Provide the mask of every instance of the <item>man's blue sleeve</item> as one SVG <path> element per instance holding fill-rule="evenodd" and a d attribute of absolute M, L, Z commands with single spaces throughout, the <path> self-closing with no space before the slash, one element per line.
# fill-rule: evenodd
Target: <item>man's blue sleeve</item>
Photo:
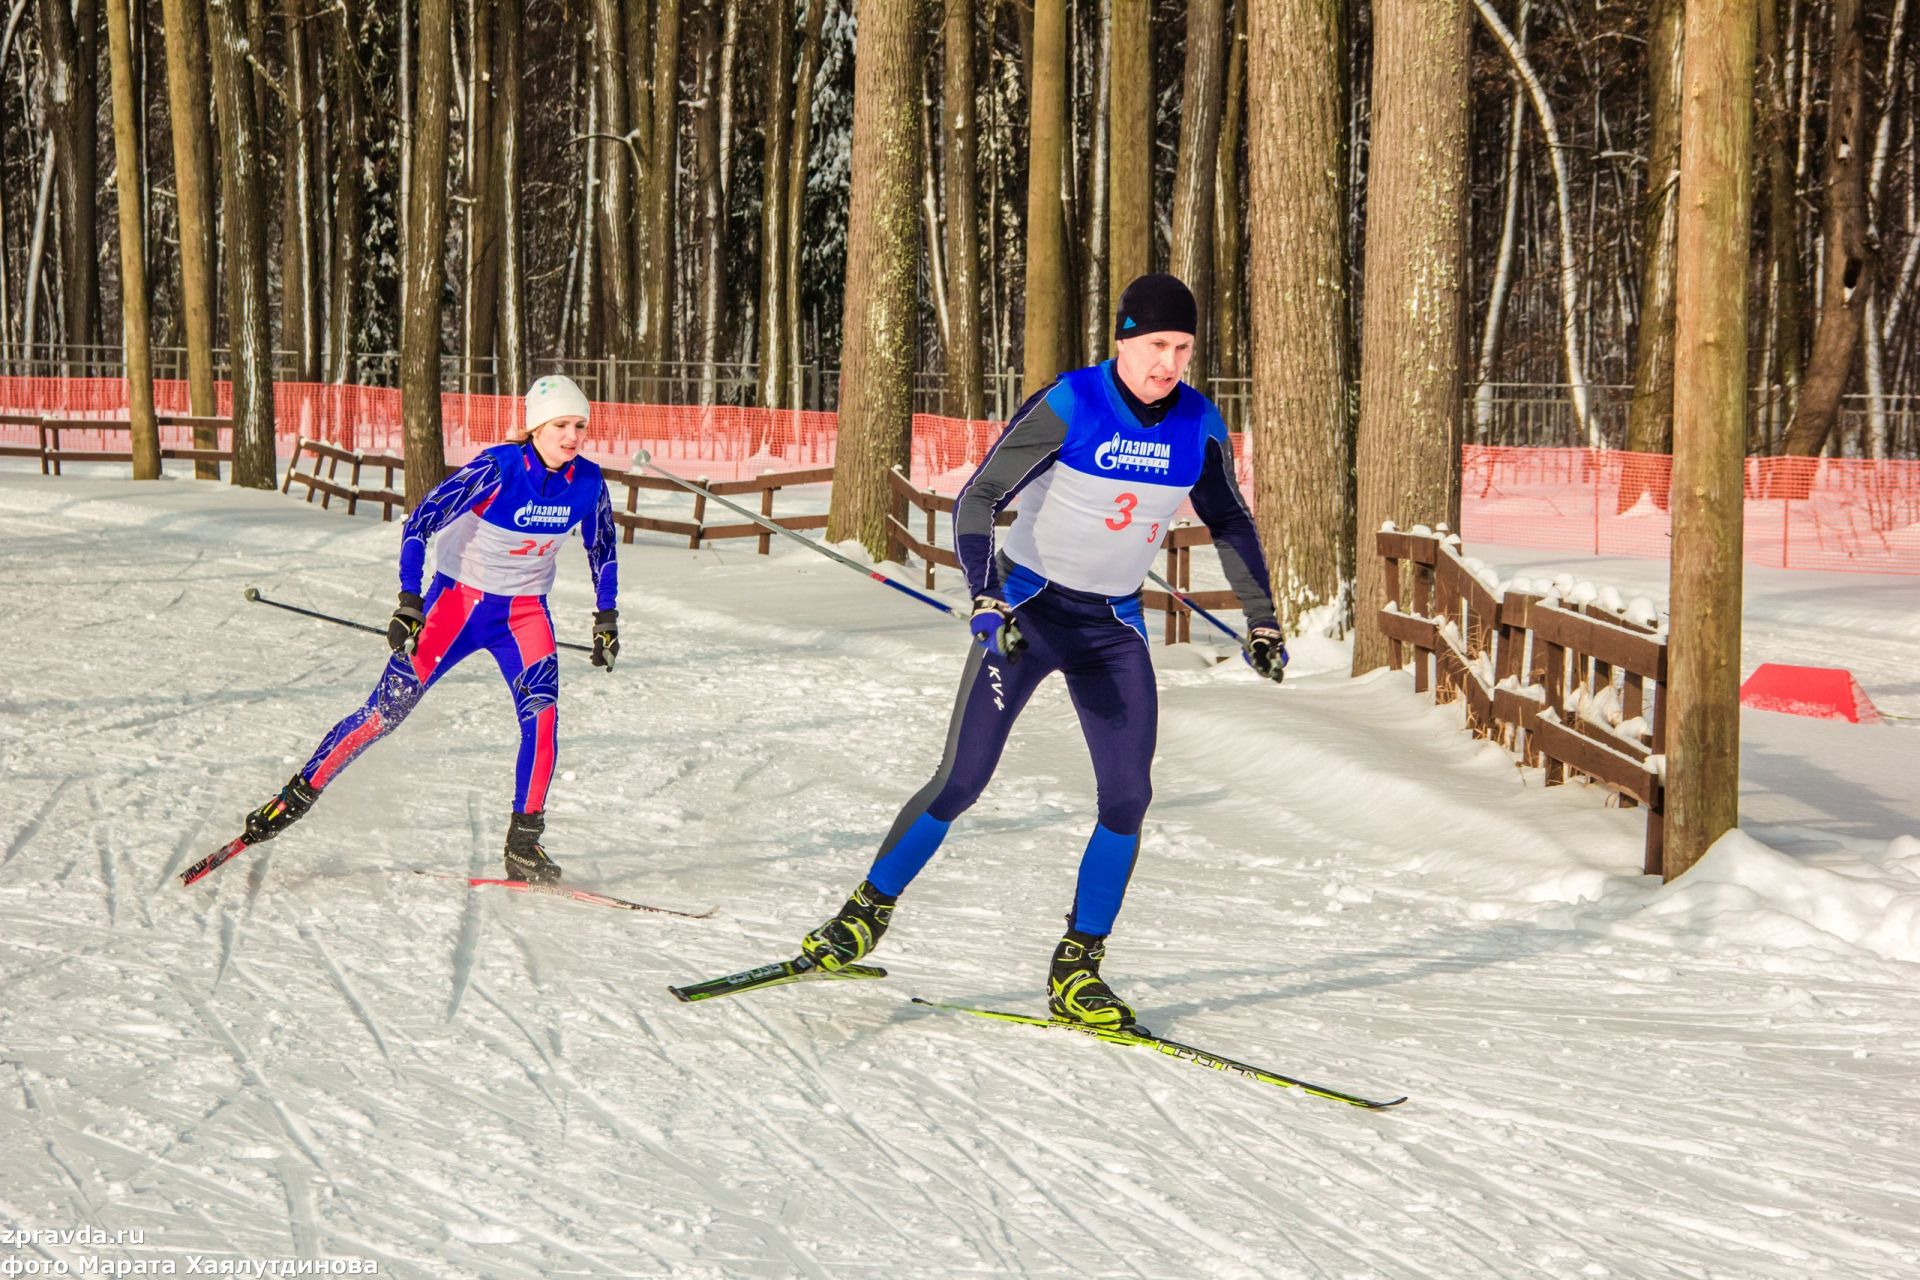
<path fill-rule="evenodd" d="M 1230 439 L 1223 425 L 1216 417 L 1209 426 L 1201 475 L 1189 494 L 1194 510 L 1212 533 L 1228 584 L 1235 593 L 1251 627 L 1274 624 L 1276 613 L 1272 600 L 1268 568 L 1253 519 L 1239 488 Z"/>
<path fill-rule="evenodd" d="M 596 596 L 596 609 L 601 611 L 617 609 L 617 540 L 610 497 L 603 483 L 594 513 L 580 526 Z"/>
<path fill-rule="evenodd" d="M 1067 425 L 1048 401 L 1057 381 L 1038 391 L 1021 405 L 981 464 L 956 497 L 954 512 L 955 549 L 973 596 L 995 594 L 1000 586 L 994 551 L 996 518 L 1024 487 L 1056 461 L 1066 436 Z"/>
<path fill-rule="evenodd" d="M 400 591 L 420 595 L 428 540 L 433 535 L 498 492 L 502 482 L 497 463 L 489 453 L 483 452 L 434 488 L 409 514 L 404 525 L 399 565 Z"/>

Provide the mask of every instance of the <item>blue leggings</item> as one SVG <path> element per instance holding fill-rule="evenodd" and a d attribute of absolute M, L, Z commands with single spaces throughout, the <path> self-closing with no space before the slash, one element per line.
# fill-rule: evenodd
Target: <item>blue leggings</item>
<path fill-rule="evenodd" d="M 1137 596 L 1115 601 L 1050 585 L 1017 608 L 1015 618 L 1029 645 L 1015 661 L 993 658 L 974 646 L 962 678 L 942 761 L 932 780 L 900 811 L 867 877 L 883 894 L 898 895 L 937 851 L 953 820 L 974 803 L 993 775 L 1014 722 L 1037 687 L 1054 671 L 1063 675 L 1092 757 L 1097 786 L 1097 823 L 1081 859 L 1070 926 L 1081 932 L 1102 937 L 1111 931 L 1137 857 L 1140 830 L 1151 796 L 1150 772 L 1157 731 L 1157 691 Z"/>
<path fill-rule="evenodd" d="M 460 661 L 483 648 L 492 654 L 513 696 L 521 731 L 514 802 L 515 812 L 542 812 L 557 753 L 558 664 L 552 624 L 544 597 L 488 594 L 439 574 L 425 599 L 425 620 L 412 657 L 395 653 L 365 702 L 330 730 L 301 772 L 316 792 L 324 789 L 337 774 L 374 743 L 399 726 L 428 688 Z"/>

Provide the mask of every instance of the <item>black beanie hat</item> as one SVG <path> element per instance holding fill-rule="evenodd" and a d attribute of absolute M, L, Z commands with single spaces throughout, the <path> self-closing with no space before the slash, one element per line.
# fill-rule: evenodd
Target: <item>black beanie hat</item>
<path fill-rule="evenodd" d="M 1165 273 L 1151 273 L 1137 278 L 1125 288 L 1115 320 L 1114 339 L 1129 338 L 1160 331 L 1173 331 L 1192 335 L 1198 332 L 1197 304 L 1188 287 L 1175 276 Z"/>

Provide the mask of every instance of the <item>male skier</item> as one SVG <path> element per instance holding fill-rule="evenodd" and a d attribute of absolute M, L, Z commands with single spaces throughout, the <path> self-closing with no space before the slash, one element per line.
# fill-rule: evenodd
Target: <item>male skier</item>
<path fill-rule="evenodd" d="M 970 625 L 977 644 L 968 656 L 940 768 L 898 815 L 865 879 L 838 914 L 804 937 L 802 954 L 820 968 L 834 971 L 865 957 L 882 938 L 898 897 L 938 849 L 953 821 L 978 798 L 993 774 L 1014 721 L 1042 680 L 1062 672 L 1092 756 L 1098 789 L 1098 820 L 1081 860 L 1067 931 L 1054 952 L 1049 979 L 1049 1012 L 1058 1019 L 1111 1028 L 1131 1028 L 1135 1012 L 1100 977 L 1104 948 L 1137 857 L 1157 731 L 1157 695 L 1139 593 L 1164 534 L 1186 499 L 1213 534 L 1227 577 L 1251 625 L 1246 656 L 1259 675 L 1281 681 L 1286 657 L 1255 525 L 1238 488 L 1229 436 L 1213 403 L 1180 380 L 1193 354 L 1197 307 L 1188 287 L 1169 274 L 1149 274 L 1127 286 L 1115 323 L 1116 356 L 1097 365 L 1065 374 L 1024 402 L 955 502 L 955 545 L 974 599 Z M 995 547 L 995 516 L 1018 496 L 1021 502 L 1003 548 Z"/>

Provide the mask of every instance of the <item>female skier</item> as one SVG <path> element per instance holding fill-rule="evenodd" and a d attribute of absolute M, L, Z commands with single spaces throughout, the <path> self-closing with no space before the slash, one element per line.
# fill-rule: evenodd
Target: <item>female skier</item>
<path fill-rule="evenodd" d="M 1239 491 L 1229 437 L 1216 407 L 1181 378 L 1193 353 L 1198 308 L 1186 285 L 1168 274 L 1143 275 L 1125 289 L 1115 324 L 1116 358 L 1062 376 L 1023 404 L 958 497 L 954 509 L 956 549 L 974 597 L 971 650 L 938 771 L 899 813 L 868 873 L 838 914 L 804 937 L 804 960 L 835 971 L 870 953 L 888 927 L 897 898 L 933 856 L 954 821 L 979 797 L 995 770 L 1013 723 L 1037 687 L 1053 671 L 1062 673 L 1090 749 L 1097 783 L 1097 821 L 1080 861 L 1076 893 L 1049 970 L 1049 1011 L 1057 1019 L 1122 1030 L 1135 1024 L 1135 1012 L 1102 978 L 1099 966 L 1139 851 L 1157 729 L 1157 696 L 1139 592 L 1166 528 L 1186 500 L 1212 532 L 1228 580 L 1250 623 L 1247 658 L 1258 674 L 1279 682 L 1287 659 L 1255 525 Z M 1004 547 L 996 547 L 995 516 L 1024 493 Z"/>
<path fill-rule="evenodd" d="M 562 871 L 540 845 L 547 792 L 555 764 L 559 676 L 554 632 L 546 598 L 554 582 L 557 546 L 576 527 L 583 538 L 596 593 L 592 661 L 611 672 L 618 653 L 616 542 L 609 496 L 598 465 L 577 455 L 588 426 L 589 402 L 574 382 L 558 375 L 539 378 L 526 396 L 524 425 L 509 442 L 486 450 L 434 488 L 405 521 L 399 564 L 399 602 L 386 629 L 392 657 L 365 703 L 339 722 L 277 796 L 247 816 L 244 833 L 222 855 L 271 839 L 305 815 L 328 784 L 367 748 L 397 727 L 438 679 L 461 660 L 483 648 L 494 657 L 513 697 L 521 734 L 512 814 L 505 841 L 506 876 L 531 882 L 556 882 Z M 424 596 L 420 594 L 429 538 L 435 538 L 436 572 Z"/>

